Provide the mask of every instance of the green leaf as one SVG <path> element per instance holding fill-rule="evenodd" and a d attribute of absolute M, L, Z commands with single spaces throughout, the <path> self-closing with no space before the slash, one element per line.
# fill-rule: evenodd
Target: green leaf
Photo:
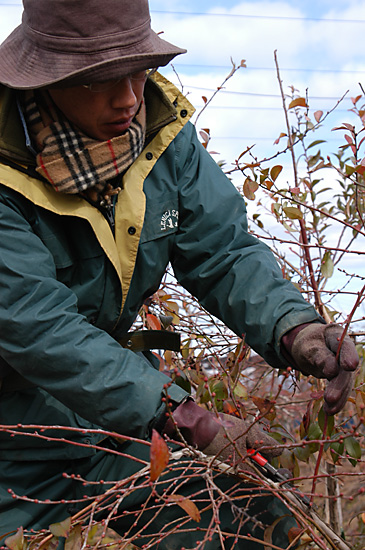
<path fill-rule="evenodd" d="M 180 387 L 188 393 L 191 393 L 191 385 L 189 380 L 187 377 L 186 373 L 182 371 L 183 370 L 177 368 L 172 374 L 172 378 L 175 384 Z"/>
<path fill-rule="evenodd" d="M 238 381 L 234 388 L 233 392 L 234 394 L 237 398 L 247 400 L 248 398 L 248 393 L 246 387 L 239 381 Z"/>
<path fill-rule="evenodd" d="M 285 442 L 289 440 L 295 443 L 295 438 L 285 427 L 280 424 L 272 424 L 271 426 L 271 430 L 270 434 L 272 438 L 273 437 L 278 441 Z M 275 437 L 276 435 L 277 433 L 277 437 Z"/>
<path fill-rule="evenodd" d="M 319 425 L 317 422 L 313 422 L 309 427 L 308 432 L 308 439 L 311 440 L 318 440 L 322 439 L 322 430 L 321 430 Z M 317 451 L 319 447 L 319 443 L 315 442 L 317 443 L 310 444 L 309 447 L 310 452 L 313 453 Z"/>
<path fill-rule="evenodd" d="M 344 443 L 342 442 L 332 442 L 330 446 L 331 451 L 331 455 L 334 465 L 339 460 L 343 454 L 344 450 Z"/>
<path fill-rule="evenodd" d="M 323 140 L 317 140 L 308 145 L 307 149 L 308 149 L 322 143 L 324 143 L 327 141 Z"/>
<path fill-rule="evenodd" d="M 273 167 L 270 172 L 270 176 L 273 181 L 276 181 L 277 178 L 281 172 L 283 168 L 281 165 L 277 165 Z"/>
<path fill-rule="evenodd" d="M 190 354 L 190 346 L 191 340 L 189 339 L 187 339 L 183 345 L 181 349 L 181 354 L 184 360 L 188 359 L 188 358 Z"/>
<path fill-rule="evenodd" d="M 323 158 L 320 151 L 319 151 L 314 155 L 310 156 L 308 159 L 308 166 L 309 168 L 313 168 L 318 162 L 323 161 Z"/>
<path fill-rule="evenodd" d="M 334 270 L 334 265 L 331 257 L 331 253 L 330 251 L 326 251 L 324 255 L 323 260 L 321 266 L 321 272 L 324 277 L 328 279 L 328 278 L 332 277 Z"/>
<path fill-rule="evenodd" d="M 284 449 L 281 455 L 280 456 L 280 464 L 282 468 L 285 468 L 292 471 L 294 468 L 295 463 L 294 454 L 290 451 L 288 449 Z"/>
<path fill-rule="evenodd" d="M 69 517 L 64 520 L 63 521 L 58 523 L 54 523 L 49 526 L 49 529 L 52 534 L 57 537 L 63 537 L 67 538 L 69 534 L 71 526 L 71 517 Z"/>
<path fill-rule="evenodd" d="M 289 232 L 296 232 L 296 229 L 292 227 L 290 227 L 290 226 L 287 222 L 283 221 L 282 223 L 285 229 Z"/>
<path fill-rule="evenodd" d="M 66 542 L 65 546 L 65 550 L 80 550 L 82 545 L 83 540 L 82 539 L 82 528 L 80 524 L 78 524 L 74 527 L 73 527 Z M 104 537 L 104 544 L 107 542 Z M 110 546 L 109 545 L 109 550 L 110 550 Z"/>
<path fill-rule="evenodd" d="M 299 460 L 303 462 L 308 462 L 311 452 L 310 453 L 309 445 L 305 445 L 305 447 L 298 447 L 294 449 L 294 453 L 295 455 L 298 459 Z"/>
<path fill-rule="evenodd" d="M 300 208 L 292 207 L 284 207 L 283 209 L 288 218 L 293 220 L 298 219 L 302 219 L 303 217 L 303 213 L 298 209 Z"/>
<path fill-rule="evenodd" d="M 347 165 L 346 163 L 345 167 L 345 171 L 347 176 L 352 176 L 356 169 L 354 166 Z"/>
<path fill-rule="evenodd" d="M 271 204 L 271 209 L 273 213 L 276 217 L 280 217 L 280 215 L 281 205 L 275 202 Z"/>
<path fill-rule="evenodd" d="M 249 200 L 255 200 L 255 193 L 257 190 L 259 186 L 257 183 L 249 178 L 246 178 L 246 179 L 243 186 L 243 192 L 245 197 Z"/>
<path fill-rule="evenodd" d="M 222 405 L 223 401 L 228 398 L 228 390 L 225 381 L 220 379 L 216 380 L 212 379 L 209 383 L 209 385 L 212 393 L 216 394 L 213 396 L 216 403 L 217 407 L 221 405 Z"/>
<path fill-rule="evenodd" d="M 12 550 L 23 550 L 23 549 L 25 545 L 23 529 L 24 528 L 20 527 L 15 534 L 10 536 L 6 538 L 5 543 L 8 548 Z"/>
<path fill-rule="evenodd" d="M 311 440 L 317 440 L 321 439 L 323 434 L 321 429 L 318 423 L 317 422 L 313 422 L 309 427 L 308 432 L 308 439 Z"/>
<path fill-rule="evenodd" d="M 97 538 L 99 530 L 99 526 L 96 524 L 92 526 L 88 532 L 87 543 L 88 545 L 93 546 L 97 544 L 97 542 L 98 538 Z"/>
<path fill-rule="evenodd" d="M 327 436 L 331 436 L 334 428 L 334 416 L 327 416 L 327 430 L 326 434 Z M 322 407 L 319 412 L 318 417 L 318 423 L 323 434 L 324 430 L 325 418 L 325 414 L 323 408 L 324 407 Z"/>
<path fill-rule="evenodd" d="M 345 448 L 347 453 L 351 458 L 349 458 L 350 463 L 354 466 L 358 465 L 357 464 L 357 461 L 361 459 L 361 448 L 359 443 L 353 436 L 346 438 L 344 441 Z"/>

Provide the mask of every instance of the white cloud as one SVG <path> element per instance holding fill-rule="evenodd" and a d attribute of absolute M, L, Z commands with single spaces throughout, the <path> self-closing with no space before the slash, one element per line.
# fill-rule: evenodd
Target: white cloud
<path fill-rule="evenodd" d="M 153 14 L 153 25 L 156 31 L 163 29 L 165 38 L 188 49 L 188 54 L 176 58 L 175 65 L 187 92 L 190 85 L 203 88 L 199 92 L 191 88 L 192 103 L 202 104 L 201 95 L 209 96 L 209 92 L 203 89 L 217 87 L 229 70 L 230 56 L 237 62 L 246 57 L 248 68 L 241 71 L 227 84 L 226 88 L 243 94 L 222 94 L 215 97 L 212 107 L 236 106 L 238 110 L 228 109 L 209 109 L 199 121 L 199 126 L 210 126 L 214 135 L 224 137 L 241 136 L 250 138 L 247 143 L 242 144 L 226 139 L 226 144 L 220 144 L 225 158 L 232 154 L 236 155 L 244 147 L 251 144 L 255 137 L 265 138 L 257 144 L 263 156 L 282 129 L 284 122 L 274 61 L 274 50 L 277 50 L 284 89 L 287 93 L 292 83 L 304 95 L 308 89 L 312 109 L 327 111 L 333 108 L 337 100 L 349 89 L 349 96 L 358 94 L 362 74 L 341 71 L 363 71 L 364 63 L 360 46 L 353 48 L 353 39 L 361 41 L 361 34 L 353 36 L 354 24 L 326 23 L 322 21 L 284 20 L 275 19 L 280 16 L 302 18 L 308 15 L 308 3 L 274 1 L 230 3 L 228 7 L 214 6 L 209 10 L 216 13 L 276 16 L 272 19 L 228 17 L 165 15 Z M 352 2 L 344 9 L 322 13 L 321 17 L 340 19 L 345 18 L 360 19 L 365 11 L 358 2 Z M 288 72 L 284 68 L 317 69 L 317 72 L 304 71 Z M 194 65 L 217 66 L 225 65 L 228 69 L 214 68 L 193 68 Z M 347 113 L 332 114 L 333 120 L 346 119 Z M 347 99 L 340 108 L 344 110 L 352 106 Z M 266 67 L 272 71 L 251 70 L 251 68 Z M 259 111 L 258 107 L 265 107 L 271 109 Z M 333 141 L 334 135 L 329 133 L 329 139 Z M 266 97 L 261 94 L 273 95 L 277 97 Z M 330 99 L 313 99 L 317 96 Z M 332 3 L 323 3 L 330 8 Z M 327 70 L 339 71 L 332 73 Z"/>
<path fill-rule="evenodd" d="M 7 5 L 0 5 L 0 43 L 3 42 L 13 29 L 20 24 L 21 20 L 22 6 L 19 4 L 11 6 Z"/>

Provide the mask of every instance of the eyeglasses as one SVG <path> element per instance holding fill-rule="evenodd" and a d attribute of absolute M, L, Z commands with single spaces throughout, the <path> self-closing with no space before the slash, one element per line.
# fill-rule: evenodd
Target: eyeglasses
<path fill-rule="evenodd" d="M 126 78 L 128 78 L 132 81 L 138 82 L 142 82 L 146 80 L 146 79 L 157 71 L 157 67 L 152 69 L 142 70 L 124 76 L 118 79 L 115 79 L 102 82 L 96 82 L 85 85 L 81 85 L 90 91 L 95 93 L 102 92 L 109 90 L 115 86 L 120 82 Z"/>

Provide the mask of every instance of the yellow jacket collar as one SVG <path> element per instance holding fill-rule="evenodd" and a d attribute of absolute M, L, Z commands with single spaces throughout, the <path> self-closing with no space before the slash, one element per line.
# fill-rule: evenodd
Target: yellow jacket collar
<path fill-rule="evenodd" d="M 108 223 L 102 213 L 79 196 L 57 193 L 48 183 L 32 177 L 16 168 L 0 163 L 0 182 L 20 193 L 35 204 L 52 212 L 59 215 L 70 215 L 85 219 L 89 222 L 103 250 L 117 271 L 122 286 L 123 306 L 126 298 L 134 269 L 145 213 L 146 198 L 143 189 L 144 181 L 162 154 L 194 113 L 194 109 L 185 97 L 170 83 L 161 75 L 155 74 L 155 90 L 161 89 L 163 99 L 160 103 L 160 108 L 155 117 L 150 119 L 149 130 L 150 140 L 141 154 L 125 174 L 123 180 L 123 188 L 118 199 L 115 214 L 115 236 L 113 235 Z M 128 233 L 128 229 L 132 226 L 135 232 L 132 238 Z"/>

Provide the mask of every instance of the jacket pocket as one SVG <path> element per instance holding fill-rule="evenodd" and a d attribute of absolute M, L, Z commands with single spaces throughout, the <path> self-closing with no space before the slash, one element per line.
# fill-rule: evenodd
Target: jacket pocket
<path fill-rule="evenodd" d="M 35 231 L 48 249 L 53 257 L 57 270 L 61 270 L 82 262 L 86 260 L 104 256 L 103 252 L 89 224 L 84 220 L 73 217 L 59 216 L 48 212 L 39 218 Z"/>
<path fill-rule="evenodd" d="M 160 238 L 174 233 L 178 230 L 179 222 L 179 210 L 178 197 L 176 193 L 172 192 L 165 195 L 161 198 L 152 200 L 147 199 L 147 204 L 145 217 L 140 242 L 142 243 Z"/>

